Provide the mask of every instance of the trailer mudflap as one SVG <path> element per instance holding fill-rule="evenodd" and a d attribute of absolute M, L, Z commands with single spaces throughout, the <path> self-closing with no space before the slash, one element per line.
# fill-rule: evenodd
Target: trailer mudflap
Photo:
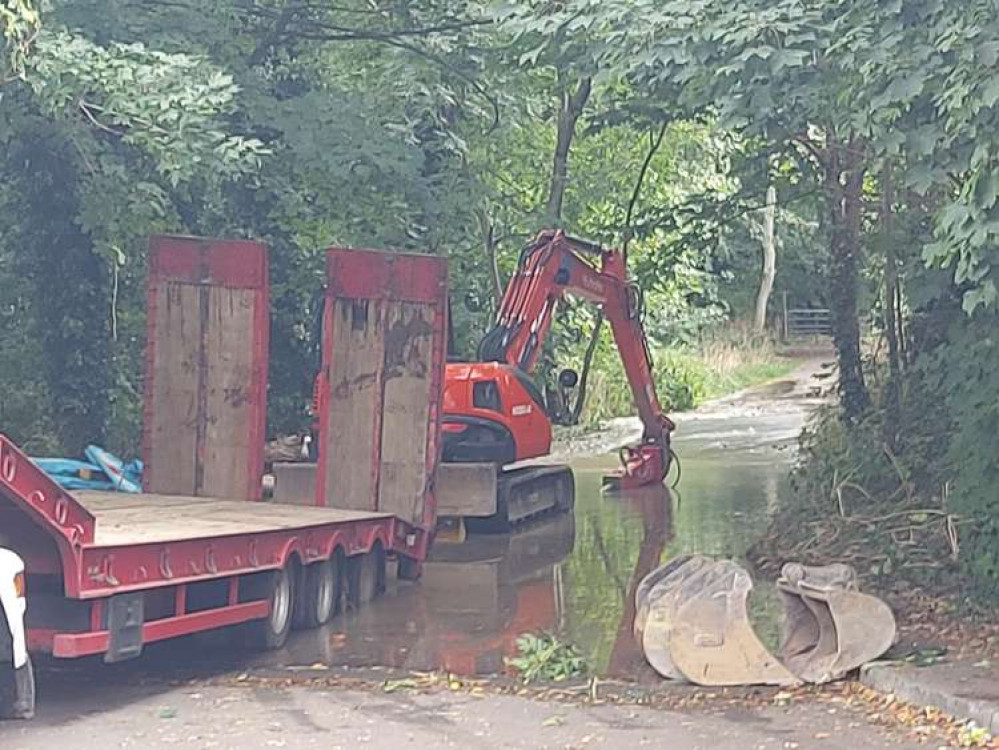
<path fill-rule="evenodd" d="M 144 592 L 121 594 L 110 597 L 107 602 L 107 628 L 109 632 L 109 646 L 104 658 L 105 663 L 113 663 L 127 660 L 141 655 L 143 644 L 144 606 Z"/>

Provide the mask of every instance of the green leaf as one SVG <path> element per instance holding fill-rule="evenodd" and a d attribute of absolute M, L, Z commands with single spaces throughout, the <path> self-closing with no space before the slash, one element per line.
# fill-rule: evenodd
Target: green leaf
<path fill-rule="evenodd" d="M 992 281 L 988 280 L 978 287 L 966 293 L 964 296 L 962 305 L 965 312 L 970 315 L 975 313 L 979 307 L 991 307 L 995 305 L 997 294 L 996 288 Z"/>

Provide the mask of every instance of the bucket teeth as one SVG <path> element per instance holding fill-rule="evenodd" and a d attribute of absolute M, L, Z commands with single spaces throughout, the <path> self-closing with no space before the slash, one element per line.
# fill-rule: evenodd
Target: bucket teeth
<path fill-rule="evenodd" d="M 734 562 L 713 560 L 696 554 L 676 557 L 648 575 L 636 589 L 635 635 L 652 667 L 663 676 L 712 686 L 762 684 L 786 686 L 805 682 L 824 682 L 839 678 L 885 652 L 895 640 L 895 621 L 889 608 L 880 599 L 859 592 L 854 569 L 842 564 L 814 567 L 793 563 L 784 566 L 776 586 L 784 607 L 781 645 L 777 657 L 769 652 L 753 630 L 748 618 L 747 599 L 753 584 L 747 571 Z"/>

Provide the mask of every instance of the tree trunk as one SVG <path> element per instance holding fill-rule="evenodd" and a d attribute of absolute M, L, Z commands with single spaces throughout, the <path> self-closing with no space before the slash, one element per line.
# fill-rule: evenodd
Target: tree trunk
<path fill-rule="evenodd" d="M 764 209 L 764 220 L 762 244 L 763 256 L 762 276 L 756 302 L 754 326 L 756 332 L 761 334 L 765 331 L 768 305 L 774 284 L 776 272 L 776 254 L 775 231 L 776 205 L 776 192 L 775 187 L 769 186 L 766 193 L 766 205 Z"/>
<path fill-rule="evenodd" d="M 501 275 L 498 263 L 497 248 L 495 233 L 495 226 L 486 210 L 476 211 L 476 216 L 482 233 L 484 246 L 489 260 L 492 291 L 495 308 L 498 308 L 502 300 L 503 286 Z"/>
<path fill-rule="evenodd" d="M 886 444 L 894 452 L 897 447 L 898 430 L 900 423 L 901 350 L 898 332 L 899 328 L 899 317 L 898 313 L 899 291 L 897 260 L 894 247 L 893 226 L 893 204 L 894 200 L 893 179 L 890 163 L 884 167 L 882 179 L 881 229 L 885 255 L 884 300 L 884 325 L 887 339 L 889 360 L 889 376 L 884 395 L 885 414 L 883 436 Z"/>
<path fill-rule="evenodd" d="M 580 81 L 574 92 L 563 91 L 556 132 L 556 145 L 548 199 L 546 209 L 546 224 L 550 227 L 561 226 L 564 199 L 568 184 L 568 164 L 569 154 L 577 123 L 590 96 L 592 81 L 588 76 Z"/>
<path fill-rule="evenodd" d="M 855 424 L 870 406 L 870 399 L 863 373 L 860 346 L 860 332 L 857 305 L 857 266 L 861 251 L 862 188 L 865 170 L 859 150 L 861 146 L 854 139 L 848 144 L 841 144 L 833 134 L 827 137 L 826 153 L 827 159 L 825 180 L 830 224 L 830 289 L 833 336 L 837 354 L 839 373 L 839 391 L 845 422 Z"/>

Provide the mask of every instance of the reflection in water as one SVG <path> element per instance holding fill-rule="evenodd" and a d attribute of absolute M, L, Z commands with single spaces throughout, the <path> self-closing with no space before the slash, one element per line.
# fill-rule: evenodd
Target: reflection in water
<path fill-rule="evenodd" d="M 384 597 L 355 612 L 345 614 L 327 628 L 294 638 L 284 651 L 265 656 L 260 664 L 311 664 L 317 662 L 350 666 L 378 665 L 419 671 L 442 669 L 458 674 L 501 673 L 505 668 L 504 659 L 516 655 L 516 638 L 525 633 L 558 632 L 562 629 L 564 608 L 561 566 L 574 549 L 575 521 L 573 514 L 565 514 L 531 525 L 511 535 L 470 536 L 464 543 L 437 543 L 419 584 L 397 583 Z"/>
<path fill-rule="evenodd" d="M 596 672 L 635 677 L 648 670 L 632 636 L 634 590 L 640 580 L 663 560 L 680 553 L 700 553 L 739 559 L 764 529 L 784 490 L 792 452 L 788 449 L 803 423 L 805 408 L 789 403 L 781 410 L 762 413 L 741 407 L 732 413 L 695 414 L 682 423 L 677 448 L 683 459 L 683 477 L 677 492 L 669 493 L 663 488 L 616 494 L 601 493 L 601 475 L 616 467 L 616 457 L 573 461 L 577 488 L 575 514 L 548 519 L 504 536 L 471 536 L 463 544 L 436 544 L 421 582 L 392 582 L 386 596 L 357 611 L 342 615 L 324 629 L 295 634 L 284 650 L 254 657 L 252 666 L 383 666 L 421 671 L 443 669 L 462 674 L 502 672 L 520 634 L 550 631 L 577 645 Z M 232 635 L 224 631 L 199 639 L 212 645 L 205 649 L 193 648 L 190 640 L 152 646 L 141 659 L 111 668 L 98 664 L 54 667 L 59 683 L 72 684 L 72 676 L 90 681 L 98 674 L 111 683 L 123 684 L 124 675 L 165 677 L 173 671 L 194 671 L 200 675 L 246 668 L 247 654 L 227 647 Z M 774 646 L 778 605 L 773 587 L 758 585 L 750 598 L 750 614 L 764 643 Z"/>
<path fill-rule="evenodd" d="M 516 638 L 525 633 L 554 632 L 578 646 L 593 669 L 604 674 L 635 676 L 647 668 L 632 635 L 635 589 L 642 578 L 664 560 L 679 553 L 698 553 L 742 559 L 749 544 L 762 532 L 784 489 L 790 455 L 781 445 L 801 424 L 782 417 L 780 422 L 753 420 L 756 438 L 752 445 L 719 446 L 717 421 L 689 426 L 680 447 L 684 474 L 677 493 L 659 487 L 614 494 L 601 492 L 601 476 L 616 464 L 613 456 L 574 462 L 577 489 L 575 513 L 535 523 L 506 536 L 470 536 L 465 542 L 436 544 L 419 584 L 395 583 L 386 596 L 356 613 L 346 613 L 326 629 L 296 636 L 286 650 L 262 657 L 260 663 L 272 665 L 309 665 L 317 662 L 351 666 L 384 666 L 415 670 L 443 669 L 459 674 L 502 673 L 507 659 L 516 653 Z M 750 611 L 762 638 L 770 645 L 776 637 L 777 600 L 771 588 L 759 585 L 750 597 Z M 747 427 L 730 423 L 745 434 Z"/>
<path fill-rule="evenodd" d="M 635 603 L 635 592 L 642 579 L 659 565 L 666 545 L 672 535 L 671 514 L 672 510 L 670 493 L 662 485 L 630 491 L 626 493 L 605 495 L 607 502 L 617 502 L 625 511 L 640 518 L 642 523 L 642 534 L 627 590 L 624 594 L 623 605 L 607 664 L 603 671 L 616 675 L 631 675 L 645 666 L 645 660 L 633 635 L 633 626 L 636 612 Z"/>

